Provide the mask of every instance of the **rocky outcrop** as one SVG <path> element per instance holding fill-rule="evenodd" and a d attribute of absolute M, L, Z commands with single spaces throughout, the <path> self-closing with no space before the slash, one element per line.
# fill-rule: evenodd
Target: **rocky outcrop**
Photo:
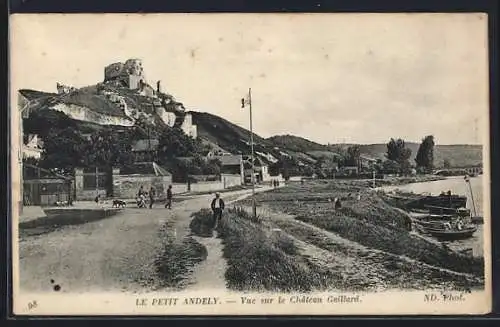
<path fill-rule="evenodd" d="M 68 86 L 63 84 L 57 83 L 56 85 L 58 93 L 59 94 L 68 94 L 77 90 L 75 87 Z"/>
<path fill-rule="evenodd" d="M 110 125 L 133 126 L 138 119 L 145 120 L 153 122 L 159 118 L 169 127 L 179 126 L 188 136 L 197 137 L 197 129 L 192 123 L 191 114 L 186 114 L 184 105 L 176 101 L 173 96 L 161 92 L 161 81 L 156 82 L 156 89 L 150 86 L 146 80 L 141 59 L 129 59 L 124 62 L 113 63 L 104 68 L 104 81 L 95 85 L 88 86 L 78 89 L 57 82 L 57 94 L 49 94 L 27 90 L 20 90 L 20 105 L 29 102 L 30 108 L 38 109 L 43 107 L 63 112 L 73 119 L 90 122 L 102 125 Z"/>

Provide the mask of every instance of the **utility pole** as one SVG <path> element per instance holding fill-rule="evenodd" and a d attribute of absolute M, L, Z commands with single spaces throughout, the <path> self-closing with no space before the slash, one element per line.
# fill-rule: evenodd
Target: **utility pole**
<path fill-rule="evenodd" d="M 95 169 L 96 179 L 96 191 L 97 195 L 95 196 L 99 196 L 99 180 L 98 169 L 97 164 Z"/>
<path fill-rule="evenodd" d="M 248 100 L 249 104 L 250 126 L 250 137 L 251 147 L 252 179 L 252 207 L 254 219 L 257 216 L 256 211 L 255 190 L 255 182 L 254 151 L 253 131 L 252 112 L 252 103 L 251 92 L 251 88 L 249 88 Z"/>
<path fill-rule="evenodd" d="M 241 101 L 242 107 L 240 108 L 245 108 L 246 105 L 249 105 L 250 132 L 251 157 L 251 172 L 252 192 L 252 208 L 254 219 L 257 215 L 256 212 L 255 189 L 255 174 L 254 153 L 254 149 L 253 130 L 252 111 L 251 88 L 249 88 L 247 98 L 242 98 Z"/>

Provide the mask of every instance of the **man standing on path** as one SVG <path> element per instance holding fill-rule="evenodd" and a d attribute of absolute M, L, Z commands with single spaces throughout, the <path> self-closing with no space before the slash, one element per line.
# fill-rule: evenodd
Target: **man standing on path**
<path fill-rule="evenodd" d="M 152 209 L 155 198 L 155 190 L 152 185 L 149 192 L 149 197 L 150 201 L 149 208 Z"/>
<path fill-rule="evenodd" d="M 166 201 L 165 208 L 171 209 L 172 201 L 172 185 L 169 185 L 169 186 L 167 190 L 167 197 Z"/>
<path fill-rule="evenodd" d="M 218 223 L 222 217 L 222 213 L 224 209 L 224 201 L 220 198 L 220 194 L 216 192 L 215 197 L 212 201 L 211 206 L 211 208 L 213 212 L 213 224 L 214 228 L 216 228 L 218 224 Z"/>

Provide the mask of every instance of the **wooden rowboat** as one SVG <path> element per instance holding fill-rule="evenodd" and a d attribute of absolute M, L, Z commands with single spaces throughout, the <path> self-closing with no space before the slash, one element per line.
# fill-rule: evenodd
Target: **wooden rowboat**
<path fill-rule="evenodd" d="M 461 230 L 441 230 L 432 228 L 428 228 L 427 231 L 429 234 L 435 237 L 440 240 L 444 240 L 448 241 L 455 240 L 459 240 L 469 238 L 477 231 L 477 227 L 475 226 L 471 226 L 465 228 Z"/>
<path fill-rule="evenodd" d="M 429 221 L 418 219 L 414 219 L 413 221 L 418 230 L 424 234 L 428 234 L 442 241 L 446 241 L 459 240 L 469 238 L 476 232 L 478 226 L 472 225 L 467 225 L 461 229 L 446 229 L 444 220 L 429 220 Z"/>

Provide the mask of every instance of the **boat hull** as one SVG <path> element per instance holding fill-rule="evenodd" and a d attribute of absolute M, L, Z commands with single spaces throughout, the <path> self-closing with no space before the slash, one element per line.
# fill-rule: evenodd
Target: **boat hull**
<path fill-rule="evenodd" d="M 466 230 L 460 231 L 431 231 L 433 230 L 428 231 L 430 235 L 431 235 L 439 240 L 444 241 L 449 241 L 466 239 L 472 237 L 475 232 L 476 232 L 477 228 L 478 227 L 474 227 Z"/>
<path fill-rule="evenodd" d="M 453 195 L 450 196 L 446 195 L 441 195 L 437 196 L 426 196 L 409 204 L 411 206 L 416 208 L 437 207 L 455 209 L 466 207 L 467 201 L 467 197 L 463 196 Z"/>

